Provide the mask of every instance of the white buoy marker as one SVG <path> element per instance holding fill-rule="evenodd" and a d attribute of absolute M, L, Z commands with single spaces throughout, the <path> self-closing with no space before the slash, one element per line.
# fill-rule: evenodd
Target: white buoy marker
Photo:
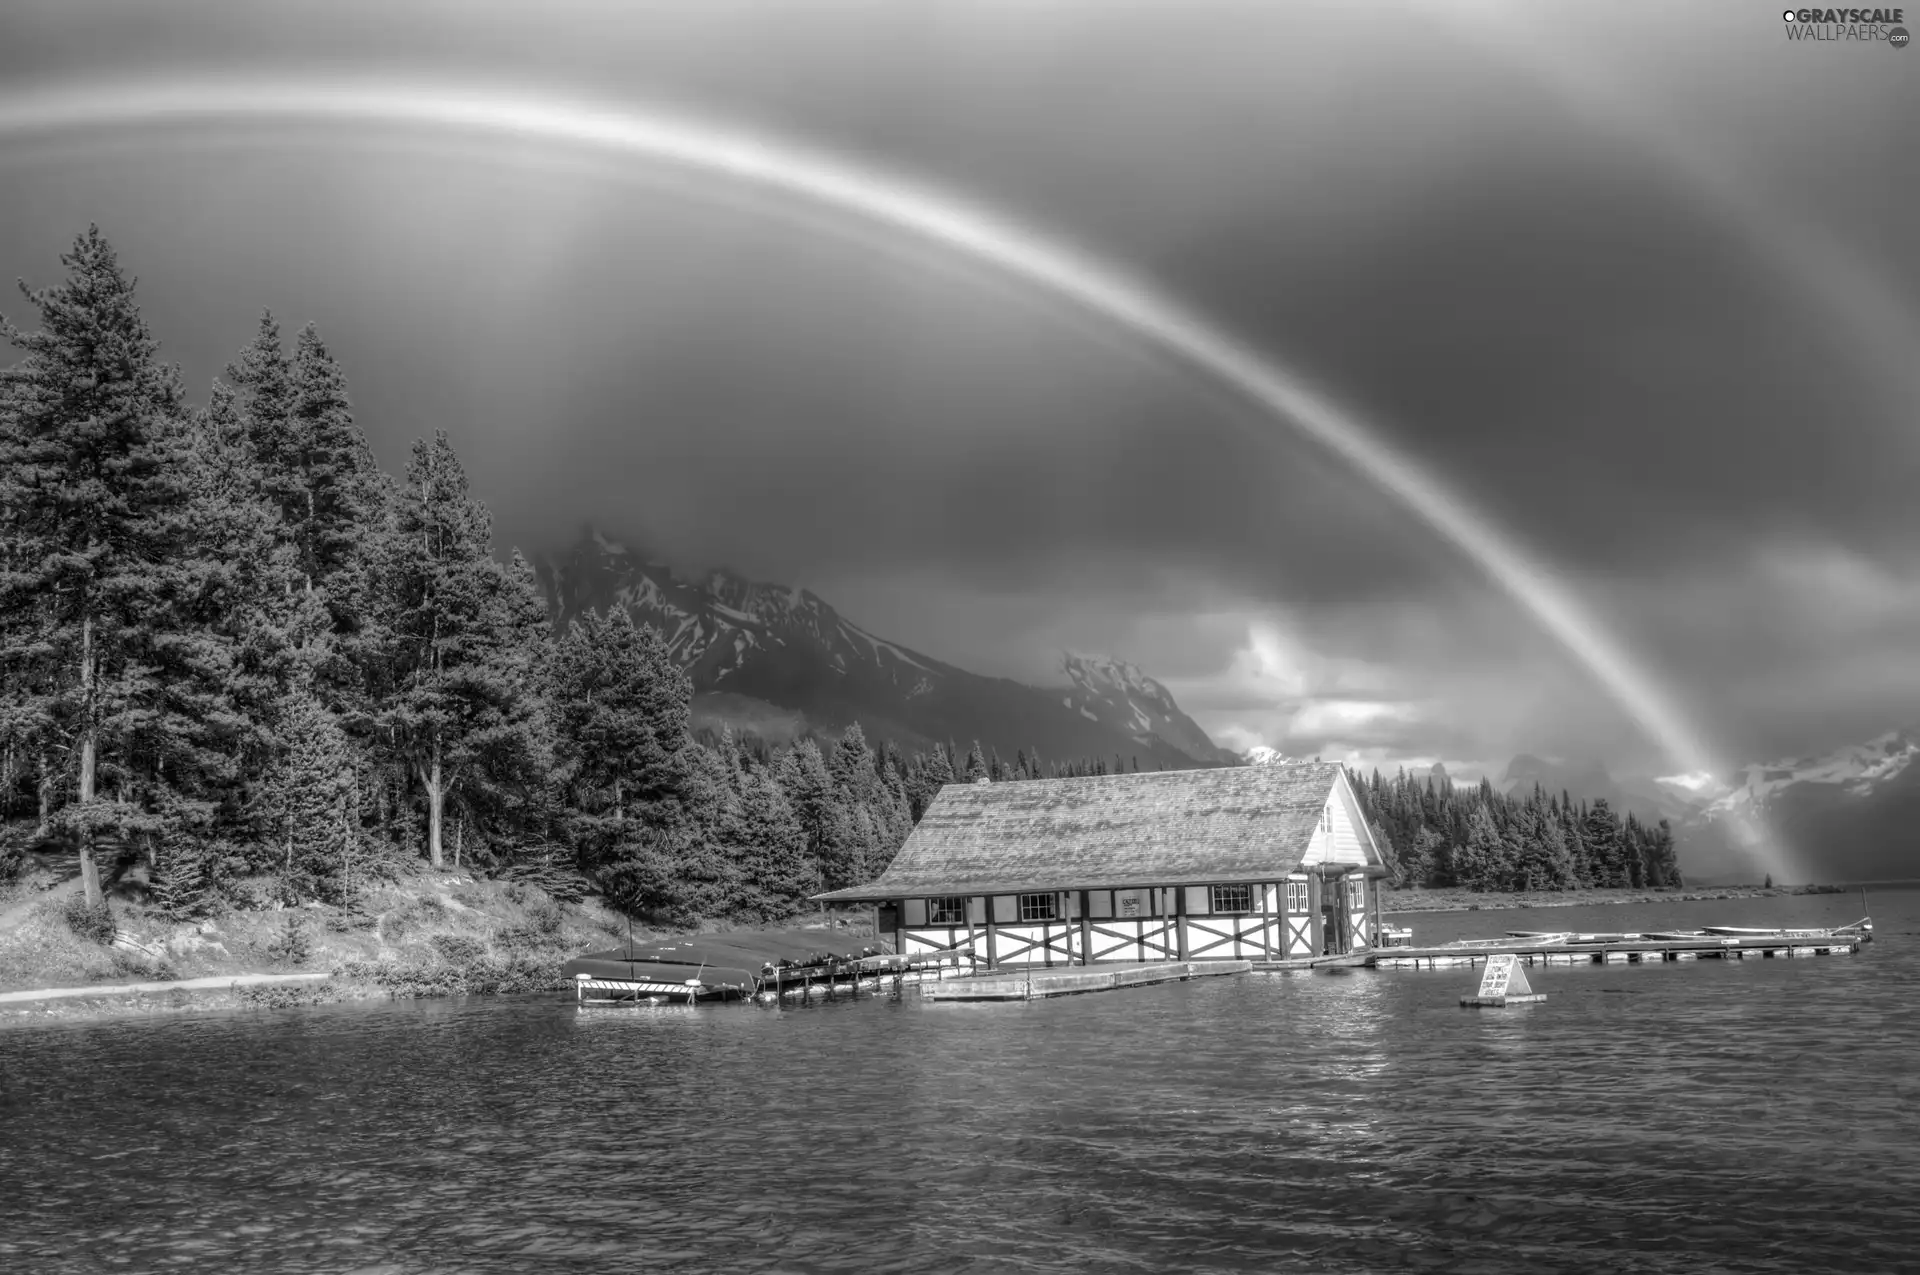
<path fill-rule="evenodd" d="M 1503 1008 L 1512 1004 L 1538 1002 L 1546 1000 L 1544 993 L 1535 993 L 1514 954 L 1489 955 L 1477 992 L 1461 998 L 1462 1007 L 1482 1007 Z"/>

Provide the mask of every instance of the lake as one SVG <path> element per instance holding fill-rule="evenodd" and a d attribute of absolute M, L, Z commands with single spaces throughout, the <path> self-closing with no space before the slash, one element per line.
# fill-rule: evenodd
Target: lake
<path fill-rule="evenodd" d="M 960 1004 L 866 999 L 814 1008 L 580 1009 L 552 997 L 359 1005 L 0 1029 L 0 1269 L 11 1271 L 643 1272 L 1018 1271 L 1872 1272 L 1920 1269 L 1920 890 L 1880 890 L 1871 899 L 1878 937 L 1857 957 L 1529 969 L 1543 1005 L 1477 1012 L 1457 1006 L 1479 975 L 1465 970 L 1252 975 L 1030 1003 Z M 1420 942 L 1532 929 L 1841 923 L 1861 915 L 1859 895 L 1408 916 Z"/>

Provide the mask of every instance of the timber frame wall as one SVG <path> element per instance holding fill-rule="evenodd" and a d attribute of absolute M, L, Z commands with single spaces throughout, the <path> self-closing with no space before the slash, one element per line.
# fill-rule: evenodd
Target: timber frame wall
<path fill-rule="evenodd" d="M 971 948 L 993 966 L 1020 965 L 1061 966 L 1114 962 L 1210 959 L 1283 960 L 1364 950 L 1378 944 L 1380 867 L 1339 863 L 1311 864 L 1277 881 L 1234 883 L 1248 887 L 1250 908 L 1216 913 L 1212 908 L 1214 884 L 1074 889 L 964 896 L 964 922 L 929 924 L 930 898 L 895 899 L 878 907 L 879 930 L 894 939 L 895 951 L 904 954 Z M 1050 895 L 1053 920 L 1021 920 L 1021 900 Z"/>

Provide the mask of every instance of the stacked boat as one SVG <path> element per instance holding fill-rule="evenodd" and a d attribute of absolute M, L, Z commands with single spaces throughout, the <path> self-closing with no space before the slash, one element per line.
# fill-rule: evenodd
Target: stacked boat
<path fill-rule="evenodd" d="M 1508 931 L 1508 939 L 1527 940 L 1545 945 L 1650 942 L 1689 942 L 1719 939 L 1757 940 L 1777 939 L 1784 943 L 1829 940 L 1872 941 L 1872 922 L 1867 917 L 1847 925 L 1827 928 L 1761 928 L 1726 926 L 1708 926 L 1693 930 L 1672 930 L 1632 933 L 1616 932 L 1528 931 L 1524 930 Z"/>

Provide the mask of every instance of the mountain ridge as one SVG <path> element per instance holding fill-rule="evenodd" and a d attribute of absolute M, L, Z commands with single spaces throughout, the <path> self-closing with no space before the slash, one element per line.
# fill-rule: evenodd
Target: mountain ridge
<path fill-rule="evenodd" d="M 589 526 L 570 549 L 535 560 L 553 622 L 560 627 L 589 610 L 621 609 L 660 632 L 670 655 L 689 673 L 696 691 L 695 716 L 705 724 L 742 726 L 753 720 L 780 721 L 787 730 L 840 729 L 858 719 L 868 733 L 907 746 L 952 743 L 963 749 L 976 740 L 1010 760 L 1022 749 L 1052 760 L 1117 758 L 1145 769 L 1237 764 L 1238 756 L 1218 746 L 1179 708 L 1166 688 L 1126 661 L 1074 653 L 1061 654 L 1062 687 L 1040 687 L 974 673 L 869 632 L 808 589 L 758 582 L 723 567 L 689 578 Z"/>

